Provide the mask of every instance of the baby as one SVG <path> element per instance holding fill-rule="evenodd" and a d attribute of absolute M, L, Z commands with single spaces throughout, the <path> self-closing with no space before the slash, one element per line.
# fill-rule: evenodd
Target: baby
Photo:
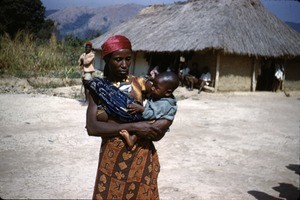
<path fill-rule="evenodd" d="M 172 121 L 174 118 L 177 110 L 176 100 L 172 92 L 179 86 L 179 80 L 176 74 L 172 72 L 164 72 L 159 74 L 153 79 L 152 86 L 146 91 L 148 99 L 145 107 L 136 103 L 128 104 L 128 113 L 141 113 L 144 120 L 166 119 Z M 121 130 L 120 133 L 126 141 L 130 149 L 132 148 L 137 140 L 137 135 L 130 135 L 128 131 L 124 130 Z"/>

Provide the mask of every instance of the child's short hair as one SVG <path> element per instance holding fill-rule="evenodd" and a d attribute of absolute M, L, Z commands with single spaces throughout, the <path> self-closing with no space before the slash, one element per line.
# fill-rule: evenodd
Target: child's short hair
<path fill-rule="evenodd" d="M 178 74 L 174 74 L 176 73 L 170 71 L 170 73 L 168 70 L 167 72 L 163 72 L 159 74 L 154 78 L 161 78 L 164 83 L 167 83 L 169 88 L 167 89 L 171 89 L 173 92 L 179 85 L 179 79 L 177 75 Z"/>

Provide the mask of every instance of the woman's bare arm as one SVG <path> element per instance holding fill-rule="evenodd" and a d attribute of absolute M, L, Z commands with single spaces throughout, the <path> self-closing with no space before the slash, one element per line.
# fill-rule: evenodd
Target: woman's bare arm
<path fill-rule="evenodd" d="M 154 126 L 161 130 L 161 133 L 156 135 L 157 136 L 150 138 L 154 141 L 158 141 L 161 140 L 164 136 L 168 129 L 171 125 L 173 121 L 171 121 L 164 119 L 160 119 L 158 120 L 153 123 L 152 122 L 152 126 Z"/>
<path fill-rule="evenodd" d="M 150 139 L 157 141 L 161 139 L 169 126 L 171 125 L 171 122 L 167 120 L 159 120 L 153 123 L 146 122 L 146 121 L 130 123 L 118 123 L 114 121 L 102 122 L 97 120 L 96 116 L 97 112 L 97 106 L 94 102 L 90 94 L 87 94 L 87 98 L 89 103 L 88 106 L 86 116 L 86 127 L 87 131 L 90 136 L 111 137 L 121 135 L 118 133 L 122 130 L 126 130 L 132 133 L 134 133 L 142 137 Z"/>
<path fill-rule="evenodd" d="M 115 125 L 111 122 L 107 122 L 97 121 L 97 116 L 96 118 L 98 108 L 90 94 L 87 92 L 88 93 L 87 95 L 88 105 L 86 115 L 86 127 L 87 131 L 90 136 L 98 136 L 102 137 L 115 136 L 119 135 L 119 132 L 117 126 L 113 126 Z"/>

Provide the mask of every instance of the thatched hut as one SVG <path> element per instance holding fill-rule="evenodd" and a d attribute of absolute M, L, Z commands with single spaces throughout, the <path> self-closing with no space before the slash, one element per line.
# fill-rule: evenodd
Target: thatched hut
<path fill-rule="evenodd" d="M 269 90 L 272 83 L 273 72 L 272 63 L 279 61 L 284 62 L 286 75 L 285 88 L 295 90 L 300 90 L 300 34 L 293 30 L 286 24 L 270 13 L 259 0 L 188 0 L 190 1 L 166 5 L 154 5 L 145 8 L 135 17 L 92 41 L 97 52 L 96 68 L 101 69 L 104 65 L 101 56 L 101 45 L 110 35 L 122 34 L 129 38 L 132 42 L 134 52 L 134 61 L 131 73 L 138 75 L 144 75 L 148 73 L 149 69 L 155 65 L 176 68 L 180 56 L 184 56 L 189 64 L 197 63 L 199 72 L 204 66 L 209 66 L 214 82 L 215 91 L 242 91 Z"/>

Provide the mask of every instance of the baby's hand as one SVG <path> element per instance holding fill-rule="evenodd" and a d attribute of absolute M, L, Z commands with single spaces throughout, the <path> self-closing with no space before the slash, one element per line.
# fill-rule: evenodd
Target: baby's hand
<path fill-rule="evenodd" d="M 144 111 L 144 107 L 141 105 L 137 103 L 132 103 L 127 105 L 129 115 L 130 114 L 142 113 Z"/>

